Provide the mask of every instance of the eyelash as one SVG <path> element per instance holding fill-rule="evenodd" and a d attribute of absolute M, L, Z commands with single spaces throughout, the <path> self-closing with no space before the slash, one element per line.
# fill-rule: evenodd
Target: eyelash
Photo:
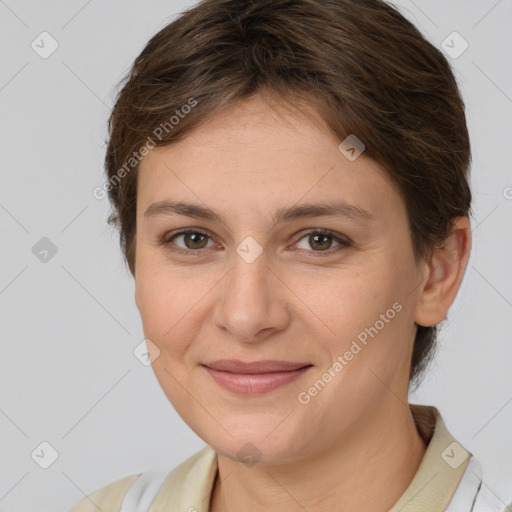
<path fill-rule="evenodd" d="M 320 229 L 314 229 L 304 234 L 296 243 L 297 243 L 307 237 L 314 235 L 325 235 L 329 236 L 340 245 L 324 251 L 305 251 L 315 254 L 315 257 L 329 256 L 339 251 L 354 246 L 348 239 L 341 238 L 331 231 Z M 184 255 L 198 256 L 205 249 L 188 250 L 172 247 L 172 241 L 178 237 L 190 233 L 199 234 L 205 236 L 211 240 L 211 237 L 206 233 L 199 229 L 189 228 L 180 231 L 171 235 L 167 235 L 162 238 L 160 244 L 166 247 L 166 249 L 179 254 Z M 297 251 L 304 251 L 302 248 Z"/>

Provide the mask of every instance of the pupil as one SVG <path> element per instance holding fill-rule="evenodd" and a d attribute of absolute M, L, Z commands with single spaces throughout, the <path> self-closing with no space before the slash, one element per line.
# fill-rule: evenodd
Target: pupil
<path fill-rule="evenodd" d="M 199 245 L 201 249 L 204 245 L 205 244 L 201 245 L 201 241 L 205 242 L 203 241 L 205 240 L 200 240 L 206 238 L 205 236 L 199 233 L 193 233 L 187 235 L 191 241 L 193 247 L 191 247 L 189 243 L 185 244 L 191 248 L 199 248 L 196 246 Z"/>
<path fill-rule="evenodd" d="M 316 234 L 311 237 L 314 241 L 312 245 L 314 249 L 314 245 L 317 244 L 317 239 L 324 239 L 324 243 L 320 243 L 321 247 L 319 248 L 324 249 L 328 249 L 330 245 L 329 238 L 330 240 L 330 235 L 322 234 Z"/>

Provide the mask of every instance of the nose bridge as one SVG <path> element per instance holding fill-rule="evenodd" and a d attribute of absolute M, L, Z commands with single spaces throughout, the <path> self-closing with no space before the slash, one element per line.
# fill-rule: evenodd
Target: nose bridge
<path fill-rule="evenodd" d="M 232 268 L 224 280 L 220 300 L 217 305 L 216 322 L 217 326 L 228 330 L 236 338 L 256 341 L 261 330 L 275 328 L 282 329 L 287 321 L 288 310 L 285 303 L 286 298 L 278 290 L 278 283 L 271 269 L 268 257 L 263 250 L 253 260 L 254 252 L 251 257 L 247 257 L 255 247 L 249 247 L 249 251 L 242 243 L 234 254 Z"/>

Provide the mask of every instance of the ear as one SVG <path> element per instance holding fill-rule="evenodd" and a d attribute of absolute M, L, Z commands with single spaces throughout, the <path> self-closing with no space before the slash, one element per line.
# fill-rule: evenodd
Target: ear
<path fill-rule="evenodd" d="M 449 309 L 455 298 L 461 284 L 469 257 L 471 248 L 471 227 L 468 217 L 457 217 L 453 222 L 453 229 L 441 246 L 435 247 L 429 261 L 425 263 L 425 274 L 415 314 L 415 323 L 422 326 L 433 326 L 438 324 L 446 318 Z"/>

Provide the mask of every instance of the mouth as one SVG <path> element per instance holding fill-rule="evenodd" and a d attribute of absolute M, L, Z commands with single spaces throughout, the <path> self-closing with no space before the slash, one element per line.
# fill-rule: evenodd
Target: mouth
<path fill-rule="evenodd" d="M 245 362 L 234 360 L 220 360 L 214 362 L 202 365 L 218 385 L 232 392 L 242 394 L 260 394 L 269 392 L 278 388 L 295 380 L 309 370 L 313 365 L 309 363 L 298 363 L 286 361 L 273 361 Z"/>

